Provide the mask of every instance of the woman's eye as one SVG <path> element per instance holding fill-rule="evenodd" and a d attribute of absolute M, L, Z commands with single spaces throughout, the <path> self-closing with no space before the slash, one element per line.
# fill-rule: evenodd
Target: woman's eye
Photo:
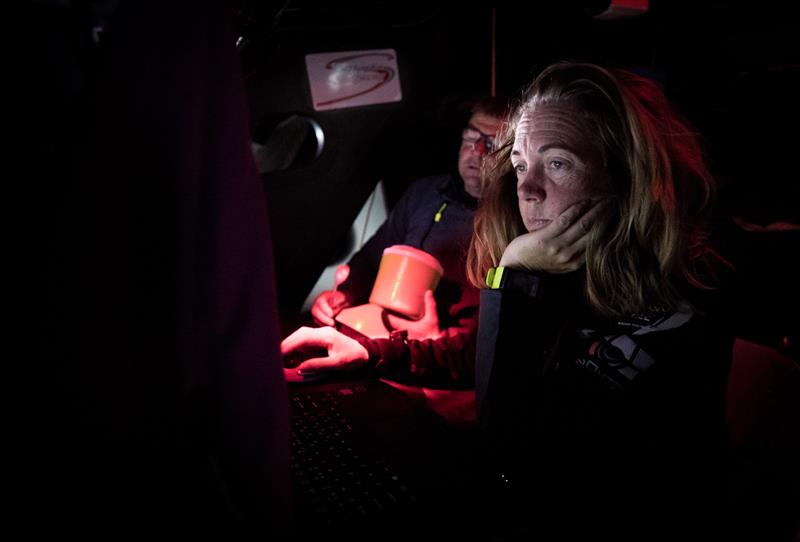
<path fill-rule="evenodd" d="M 552 168 L 558 170 L 564 168 L 566 165 L 566 163 L 559 160 L 552 160 L 550 163 Z"/>
<path fill-rule="evenodd" d="M 526 169 L 524 164 L 518 164 L 513 166 L 516 173 L 519 174 L 524 173 Z"/>

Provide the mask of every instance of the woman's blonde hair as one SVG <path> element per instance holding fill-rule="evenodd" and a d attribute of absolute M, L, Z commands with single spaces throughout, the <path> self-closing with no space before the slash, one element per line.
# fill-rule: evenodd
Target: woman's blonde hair
<path fill-rule="evenodd" d="M 612 195 L 603 218 L 591 232 L 586 252 L 586 294 L 591 305 L 601 313 L 615 316 L 676 308 L 685 300 L 681 294 L 682 285 L 702 286 L 696 263 L 706 252 L 705 226 L 714 190 L 714 183 L 697 133 L 678 115 L 655 82 L 627 71 L 607 69 L 592 64 L 558 63 L 546 68 L 531 84 L 503 130 L 499 147 L 486 173 L 486 181 L 480 207 L 476 214 L 473 237 L 467 259 L 467 272 L 471 282 L 478 287 L 485 287 L 484 278 L 489 268 L 496 266 L 511 240 L 526 232 L 519 212 L 516 191 L 516 177 L 509 159 L 516 129 L 522 116 L 546 104 L 557 104 L 571 107 L 580 114 L 601 152 L 610 181 Z"/>

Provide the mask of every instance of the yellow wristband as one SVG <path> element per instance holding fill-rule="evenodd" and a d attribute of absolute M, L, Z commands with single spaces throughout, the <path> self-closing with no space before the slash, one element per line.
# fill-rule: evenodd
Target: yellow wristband
<path fill-rule="evenodd" d="M 500 266 L 495 268 L 493 267 L 488 270 L 486 278 L 486 283 L 489 288 L 494 289 L 499 289 L 502 284 L 503 275 L 506 267 Z"/>

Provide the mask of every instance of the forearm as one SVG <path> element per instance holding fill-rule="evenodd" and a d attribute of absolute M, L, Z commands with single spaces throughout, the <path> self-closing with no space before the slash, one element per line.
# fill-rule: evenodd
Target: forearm
<path fill-rule="evenodd" d="M 402 341 L 383 339 L 363 339 L 359 341 L 368 351 L 371 364 L 376 375 L 400 381 L 457 388 L 469 388 L 474 387 L 475 329 L 470 332 L 453 334 L 434 339 Z"/>

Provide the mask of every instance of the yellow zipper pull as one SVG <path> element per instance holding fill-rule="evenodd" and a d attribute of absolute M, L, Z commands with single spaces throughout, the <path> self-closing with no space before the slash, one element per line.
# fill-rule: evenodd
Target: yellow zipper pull
<path fill-rule="evenodd" d="M 444 210 L 448 207 L 448 203 L 444 201 L 434 216 L 434 222 L 438 223 L 439 222 L 441 221 Z"/>

